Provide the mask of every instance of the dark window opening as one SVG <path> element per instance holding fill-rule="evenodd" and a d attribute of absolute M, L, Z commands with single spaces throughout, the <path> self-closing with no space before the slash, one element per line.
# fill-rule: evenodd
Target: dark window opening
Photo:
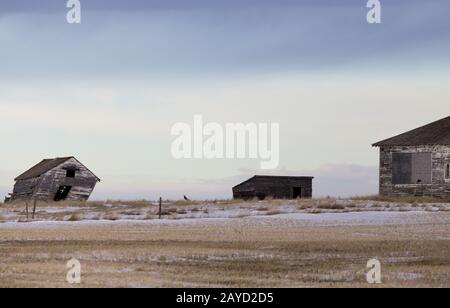
<path fill-rule="evenodd" d="M 431 153 L 393 153 L 392 162 L 392 184 L 431 184 L 432 180 L 431 171 L 432 168 L 431 163 Z"/>
<path fill-rule="evenodd" d="M 302 188 L 300 187 L 294 187 L 293 190 L 293 199 L 303 198 L 302 197 Z"/>
<path fill-rule="evenodd" d="M 446 164 L 445 179 L 448 179 L 446 180 L 450 179 L 450 164 Z"/>
<path fill-rule="evenodd" d="M 60 186 L 54 198 L 54 201 L 62 201 L 66 199 L 72 188 L 72 186 Z"/>
<path fill-rule="evenodd" d="M 74 178 L 75 176 L 76 171 L 74 170 L 67 170 L 66 173 L 66 177 L 70 178 Z"/>

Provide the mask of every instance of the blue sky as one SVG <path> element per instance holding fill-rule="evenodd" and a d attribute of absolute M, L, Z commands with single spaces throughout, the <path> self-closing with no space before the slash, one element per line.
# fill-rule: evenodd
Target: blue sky
<path fill-rule="evenodd" d="M 11 190 L 13 177 L 45 157 L 75 155 L 103 179 L 93 198 L 156 198 L 163 195 L 174 199 L 187 193 L 196 198 L 229 197 L 231 187 L 247 177 L 260 172 L 259 161 L 174 161 L 170 154 L 170 129 L 176 121 L 192 122 L 194 114 L 203 114 L 206 122 L 279 122 L 281 130 L 281 162 L 276 174 L 306 174 L 316 176 L 316 195 L 350 195 L 377 192 L 377 150 L 370 147 L 371 143 L 448 115 L 450 70 L 450 1 L 382 1 L 382 25 L 369 25 L 366 21 L 366 0 L 335 1 L 205 0 L 126 1 L 82 0 L 82 25 L 71 25 L 65 22 L 66 9 L 64 0 L 20 1 L 0 1 L 0 136 L 3 145 L 0 154 L 0 193 L 5 194 Z"/>

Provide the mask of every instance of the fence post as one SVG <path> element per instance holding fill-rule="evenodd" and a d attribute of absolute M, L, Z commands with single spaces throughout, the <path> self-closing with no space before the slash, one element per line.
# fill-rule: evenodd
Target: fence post
<path fill-rule="evenodd" d="M 162 217 L 162 199 L 160 196 L 159 203 L 159 219 L 163 218 Z"/>
<path fill-rule="evenodd" d="M 29 218 L 28 203 L 27 201 L 26 203 L 26 220 L 28 223 Z"/>
<path fill-rule="evenodd" d="M 32 216 L 33 221 L 34 220 L 35 214 L 36 209 L 37 201 L 38 200 L 34 199 L 33 209 Z"/>

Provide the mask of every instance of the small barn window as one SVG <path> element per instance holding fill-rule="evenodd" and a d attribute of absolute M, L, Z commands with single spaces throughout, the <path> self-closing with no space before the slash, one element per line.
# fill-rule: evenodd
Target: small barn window
<path fill-rule="evenodd" d="M 446 180 L 450 180 L 450 164 L 446 164 L 445 173 L 445 178 Z"/>
<path fill-rule="evenodd" d="M 74 170 L 67 170 L 66 173 L 66 177 L 70 178 L 74 178 L 75 176 L 76 171 Z"/>

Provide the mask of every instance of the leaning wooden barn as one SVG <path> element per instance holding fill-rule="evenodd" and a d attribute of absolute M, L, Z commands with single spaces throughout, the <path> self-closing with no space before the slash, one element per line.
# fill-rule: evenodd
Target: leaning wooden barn
<path fill-rule="evenodd" d="M 405 195 L 428 196 L 446 198 L 450 198 L 450 116 L 443 119 L 394 137 L 374 144 L 373 146 L 380 148 L 380 172 L 379 189 L 381 195 L 401 196 Z"/>
<path fill-rule="evenodd" d="M 313 177 L 303 177 L 281 176 L 255 176 L 250 179 L 238 185 L 233 188 L 233 197 L 236 199 L 248 199 L 257 198 L 262 200 L 268 197 L 271 197 L 275 199 L 287 199 L 310 198 L 312 197 L 312 183 Z"/>
<path fill-rule="evenodd" d="M 88 200 L 97 183 L 101 180 L 86 167 L 74 157 L 62 157 L 64 158 L 45 159 L 27 171 L 16 178 L 13 192 L 9 201 L 26 200 L 57 201 L 68 200 Z"/>

